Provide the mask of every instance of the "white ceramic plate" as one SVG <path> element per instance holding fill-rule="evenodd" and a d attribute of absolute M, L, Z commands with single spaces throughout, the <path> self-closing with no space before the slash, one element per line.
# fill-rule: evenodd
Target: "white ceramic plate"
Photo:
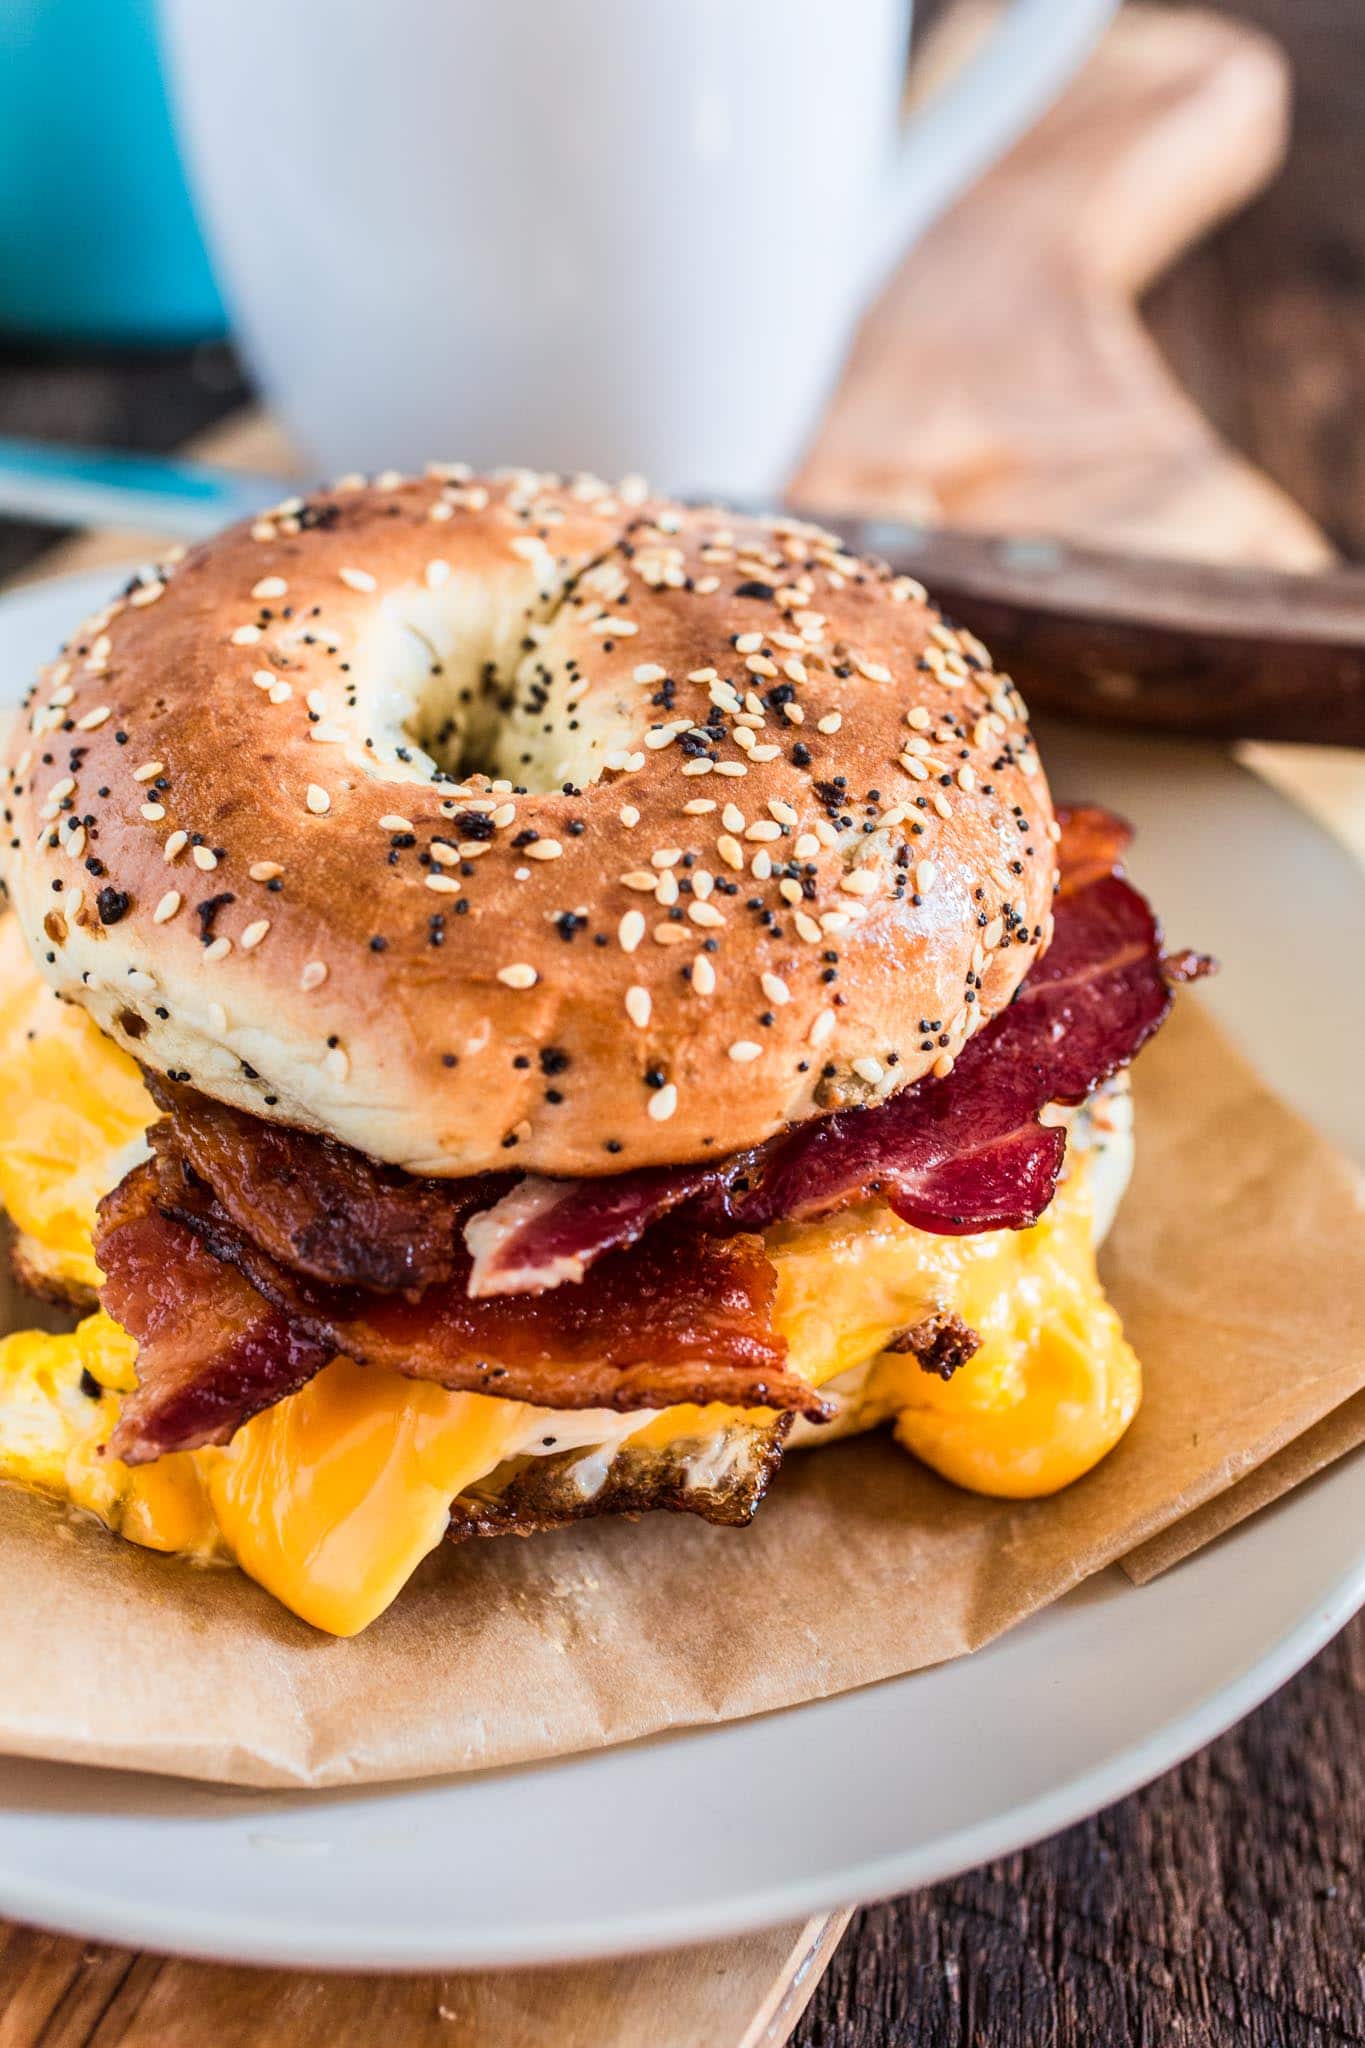
<path fill-rule="evenodd" d="M 1365 1515 L 1359 1457 L 1338 1467 L 1142 1591 L 1111 1571 L 972 1658 L 808 1707 L 542 1766 L 351 1794 L 259 1795 L 38 1763 L 0 1763 L 0 1912 L 92 1937 L 247 1961 L 319 1967 L 448 1969 L 596 1956 L 720 1936 L 934 1881 L 1051 1832 L 1146 1782 L 1245 1714 L 1317 1651 L 1365 1599 Z M 1177 940 L 1211 947 L 1225 964 L 1207 999 L 1293 1102 L 1365 1159 L 1365 1106 L 1357 1070 L 1365 965 L 1340 935 L 1361 926 L 1362 880 L 1347 855 L 1283 800 L 1214 750 L 1058 732 L 1044 747 L 1056 789 L 1113 803 L 1140 826 L 1137 866 Z M 0 602 L 0 700 L 16 695 L 74 617 L 105 593 L 106 576 L 45 585 Z M 1302 1023 L 1277 992 L 1311 989 L 1329 953 L 1339 977 L 1331 1011 L 1314 1018 L 1314 1058 L 1294 1057 Z"/>

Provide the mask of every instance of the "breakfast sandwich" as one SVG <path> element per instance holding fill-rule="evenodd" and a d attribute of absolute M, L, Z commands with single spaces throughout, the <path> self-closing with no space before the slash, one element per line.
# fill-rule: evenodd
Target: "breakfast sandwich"
<path fill-rule="evenodd" d="M 240 1566 L 308 1622 L 345 1636 L 369 1624 L 441 1540 L 540 1531 L 596 1514 L 671 1509 L 734 1525 L 750 1519 L 789 1449 L 889 1423 L 904 1449 L 961 1487 L 1025 1498 L 1071 1484 L 1116 1446 L 1140 1404 L 1141 1372 L 1095 1270 L 1133 1155 L 1127 1067 L 1204 959 L 1165 953 L 1154 913 L 1121 871 L 1127 828 L 1097 807 L 1055 808 L 1017 690 L 919 587 L 806 523 L 685 508 L 591 480 L 441 468 L 292 501 L 131 582 L 38 679 L 4 752 L 0 940 L 0 1187 L 19 1284 L 80 1313 L 71 1331 L 19 1330 L 0 1342 L 0 1475 L 88 1512 L 136 1544 Z"/>

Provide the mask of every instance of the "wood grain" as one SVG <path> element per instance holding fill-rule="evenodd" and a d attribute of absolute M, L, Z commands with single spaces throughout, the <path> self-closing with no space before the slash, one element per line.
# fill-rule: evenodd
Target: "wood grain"
<path fill-rule="evenodd" d="M 689 1954 L 588 1970 L 440 1979 L 324 1979 L 160 1960 L 13 1928 L 0 1930 L 0 2048 L 171 2048 L 217 2040 L 308 2048 L 325 2041 L 615 2048 L 754 2048 L 792 2036 L 801 2048 L 1171 2045 L 1365 2044 L 1361 1846 L 1365 1838 L 1365 1625 L 1359 1622 L 1258 1715 L 1158 1785 L 1046 1845 L 909 1899 L 863 1910 L 823 1982 L 814 1987 L 845 1916 Z M 919 253 L 858 344 L 844 398 L 806 471 L 807 493 L 899 512 L 937 500 L 965 523 L 1059 528 L 1149 546 L 1309 564 L 1326 552 L 1310 522 L 1211 433 L 1133 319 L 1133 300 L 1158 267 L 1266 176 L 1281 148 L 1286 77 L 1272 49 L 1240 44 L 1232 94 L 1209 97 L 1209 56 L 1233 49 L 1202 10 L 1195 25 L 1199 60 L 1172 66 L 1136 9 L 1122 24 L 1121 64 L 1098 72 L 1016 158 L 1017 196 L 1002 173 Z M 1291 159 L 1286 192 L 1187 262 L 1155 299 L 1157 333 L 1219 427 L 1365 554 L 1365 440 L 1359 420 L 1365 231 L 1345 156 L 1365 87 L 1356 0 L 1246 0 L 1301 58 L 1300 100 L 1326 109 L 1323 140 Z M 236 396 L 230 360 L 211 351 L 176 369 L 146 359 L 128 367 L 11 361 L 0 384 L 0 424 L 169 448 Z M 0 531 L 0 561 L 15 567 L 35 549 L 32 534 Z M 1104 259 L 1078 296 L 1078 249 Z M 1002 394 L 992 417 L 971 406 L 993 382 Z M 1315 786 L 1340 766 L 1324 754 Z"/>

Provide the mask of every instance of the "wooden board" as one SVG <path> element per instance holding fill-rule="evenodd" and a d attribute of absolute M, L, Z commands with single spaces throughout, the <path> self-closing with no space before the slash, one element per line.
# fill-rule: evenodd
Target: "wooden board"
<path fill-rule="evenodd" d="M 1059 531 L 1160 552 L 1309 566 L 1325 558 L 1325 543 L 1295 505 L 1225 448 L 1171 379 L 1133 311 L 1137 294 L 1165 263 L 1272 175 L 1282 146 L 1287 100 L 1286 70 L 1273 45 L 1212 15 L 1132 5 L 1077 84 L 1036 132 L 915 251 L 868 320 L 851 354 L 843 387 L 798 479 L 797 494 L 814 507 L 925 513 L 983 527 Z M 574 1969 L 430 1978 L 322 1978 L 138 1956 L 13 1927 L 0 1930 L 0 2048 L 175 2048 L 217 2039 L 299 2048 L 390 2039 L 448 2047 L 755 2048 L 787 2040 L 849 1918 L 842 1912 L 766 1934 L 665 1957 Z M 255 420 L 210 436 L 203 452 L 248 466 L 288 468 L 290 452 L 267 421 Z M 153 551 L 155 537 L 121 534 L 82 541 L 43 561 L 44 574 Z M 1360 776 L 1332 761 L 1306 788 L 1337 787 L 1346 819 L 1365 812 Z M 929 70 L 950 63 L 978 25 L 960 10 L 926 53 Z M 1277 748 L 1275 764 L 1305 792 L 1304 776 Z"/>

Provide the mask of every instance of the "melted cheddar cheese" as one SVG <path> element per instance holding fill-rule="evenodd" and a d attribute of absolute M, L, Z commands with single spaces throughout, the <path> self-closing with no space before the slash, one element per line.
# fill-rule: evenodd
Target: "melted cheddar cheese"
<path fill-rule="evenodd" d="M 101 1454 L 135 1370 L 133 1341 L 101 1311 L 65 1335 L 22 1330 L 0 1340 L 0 1475 L 88 1510 L 128 1539 L 156 1550 L 235 1561 L 298 1615 L 335 1635 L 353 1635 L 381 1613 L 445 1531 L 451 1501 L 509 1459 L 593 1444 L 609 1456 L 630 1436 L 647 1445 L 696 1438 L 700 1460 L 741 1412 L 717 1404 L 624 1415 L 546 1410 L 482 1395 L 454 1393 L 339 1358 L 298 1393 L 245 1424 L 229 1443 L 132 1468 Z M 875 1203 L 816 1224 L 778 1226 L 767 1238 L 779 1276 L 775 1320 L 798 1371 L 830 1393 L 837 1417 L 826 1429 L 798 1422 L 791 1441 L 813 1443 L 890 1421 L 905 1448 L 959 1485 L 998 1496 L 1031 1497 L 1069 1484 L 1111 1450 L 1137 1411 L 1142 1377 L 1095 1273 L 1092 1174 L 1084 1145 L 1072 1145 L 1072 1169 L 1047 1214 L 1032 1230 L 943 1239 L 913 1229 Z M 0 1200 L 20 1233 L 28 1267 L 73 1289 L 93 1290 L 99 1278 L 91 1243 L 96 1203 L 135 1155 L 152 1110 L 134 1064 L 80 1011 L 57 1003 L 37 978 L 11 919 L 0 921 Z M 946 1383 L 886 1345 L 934 1311 L 953 1311 L 982 1336 L 981 1350 Z"/>

